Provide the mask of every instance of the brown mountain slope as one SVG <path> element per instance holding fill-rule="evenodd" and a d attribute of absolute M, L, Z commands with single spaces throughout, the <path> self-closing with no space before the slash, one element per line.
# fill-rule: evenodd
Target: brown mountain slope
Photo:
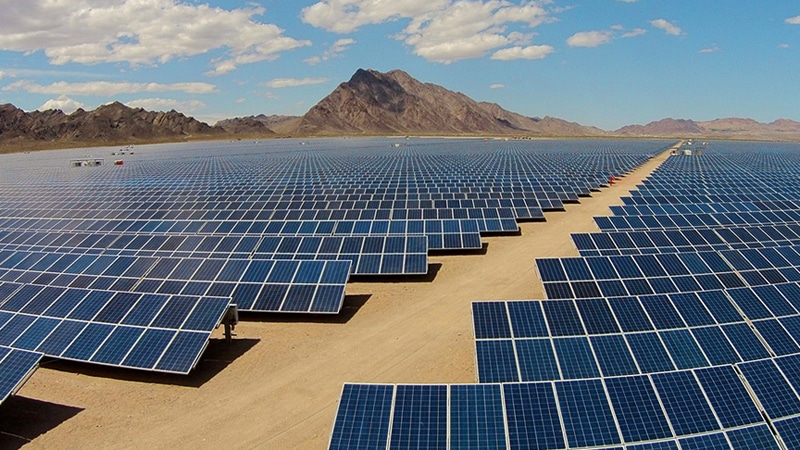
<path fill-rule="evenodd" d="M 226 133 L 223 129 L 211 126 L 173 110 L 168 112 L 153 112 L 138 108 L 130 108 L 117 101 L 90 111 L 79 109 L 68 115 L 56 110 L 25 112 L 9 104 L 0 105 L 0 144 L 10 145 L 33 146 L 46 143 L 59 145 L 100 144 L 125 143 L 132 141 L 146 142 L 151 141 L 178 140 L 193 137 L 212 137 Z"/>
<path fill-rule="evenodd" d="M 800 123 L 786 119 L 780 119 L 770 123 L 763 123 L 747 118 L 724 118 L 698 122 L 691 120 L 668 118 L 642 125 L 630 125 L 617 130 L 612 134 L 626 136 L 690 137 L 696 137 L 726 139 L 743 139 L 776 140 L 788 141 L 800 139 Z"/>
<path fill-rule="evenodd" d="M 551 119 L 532 119 L 508 111 L 495 104 L 477 102 L 461 93 L 451 91 L 437 85 L 418 81 L 403 71 L 395 70 L 385 73 L 372 70 L 359 69 L 347 82 L 341 84 L 330 94 L 309 110 L 299 121 L 294 133 L 308 135 L 365 134 L 491 135 L 591 135 L 604 134 L 600 130 Z"/>

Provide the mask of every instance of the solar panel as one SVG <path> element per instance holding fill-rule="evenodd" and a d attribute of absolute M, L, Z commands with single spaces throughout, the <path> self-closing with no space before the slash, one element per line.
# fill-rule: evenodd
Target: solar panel
<path fill-rule="evenodd" d="M 36 369 L 43 354 L 4 346 L 0 346 L 0 404 L 18 391 Z"/>
<path fill-rule="evenodd" d="M 396 388 L 390 443 L 389 448 L 442 448 L 446 446 L 447 440 L 447 393 L 448 387 L 444 385 L 401 385 Z"/>
<path fill-rule="evenodd" d="M 593 447 L 622 443 L 619 435 L 603 385 L 599 380 L 581 380 L 556 383 L 556 389 L 568 445 L 572 447 Z"/>
<path fill-rule="evenodd" d="M 56 295 L 51 295 L 41 286 L 13 284 L 6 282 L 1 285 L 7 293 L 0 301 L 0 333 L 2 345 L 41 353 L 53 357 L 123 367 L 175 373 L 188 373 L 195 366 L 206 346 L 211 333 L 220 323 L 230 304 L 230 299 L 224 298 L 117 292 L 74 288 L 60 289 Z M 36 315 L 25 313 L 25 308 L 42 296 L 46 292 L 47 305 L 37 305 L 42 312 Z"/>
<path fill-rule="evenodd" d="M 385 448 L 387 444 L 390 421 L 391 407 L 393 401 L 394 387 L 383 385 L 365 385 L 345 384 L 343 390 L 329 447 L 331 449 L 376 448 L 381 447 Z"/>

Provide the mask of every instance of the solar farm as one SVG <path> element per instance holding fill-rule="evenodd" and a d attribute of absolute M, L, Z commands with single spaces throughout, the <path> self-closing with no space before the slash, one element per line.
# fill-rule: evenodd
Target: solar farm
<path fill-rule="evenodd" d="M 226 445 L 241 448 L 502 448 L 525 449 L 610 448 L 800 448 L 800 189 L 795 174 L 800 163 L 800 146 L 787 144 L 712 142 L 700 154 L 682 155 L 675 141 L 580 140 L 375 139 L 365 138 L 153 145 L 140 147 L 121 164 L 71 168 L 69 162 L 113 150 L 85 149 L 1 156 L 0 198 L 0 443 L 37 446 L 166 447 Z"/>

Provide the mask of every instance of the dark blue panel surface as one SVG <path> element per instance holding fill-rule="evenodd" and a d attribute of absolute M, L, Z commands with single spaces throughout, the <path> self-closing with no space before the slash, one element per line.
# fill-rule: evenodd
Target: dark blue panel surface
<path fill-rule="evenodd" d="M 485 383 L 492 382 L 502 382 L 519 381 L 519 376 L 517 370 L 517 364 L 513 344 L 511 340 L 480 340 L 476 342 L 476 346 L 478 365 L 478 375 L 479 382 Z"/>
<path fill-rule="evenodd" d="M 450 449 L 499 448 L 505 448 L 506 444 L 503 406 L 501 399 L 501 386 L 496 384 L 488 385 L 474 384 L 476 385 L 451 385 L 450 390 Z"/>
<path fill-rule="evenodd" d="M 514 343 L 516 350 L 521 380 L 519 381 L 536 381 L 557 380 L 561 378 L 552 345 L 550 339 L 516 339 Z"/>
<path fill-rule="evenodd" d="M 600 380 L 581 380 L 579 381 L 568 381 L 555 383 L 559 403 L 568 445 L 572 447 L 593 447 L 621 443 L 620 439 L 603 386 Z"/>
<path fill-rule="evenodd" d="M 678 372 L 654 374 L 652 379 L 674 431 L 678 435 L 685 435 L 721 429 L 696 380 L 691 371 L 678 371 Z"/>
<path fill-rule="evenodd" d="M 333 429 L 329 448 L 333 450 L 344 450 L 358 448 L 368 449 L 375 448 L 386 448 L 394 390 L 394 386 L 345 384 L 343 390 Z"/>
<path fill-rule="evenodd" d="M 505 302 L 474 302 L 472 305 L 472 315 L 475 328 L 475 339 L 502 338 L 511 338 L 511 333 Z"/>
<path fill-rule="evenodd" d="M 424 448 L 442 448 L 446 446 L 447 440 L 447 386 L 441 385 L 399 385 L 396 391 L 389 449 Z"/>
<path fill-rule="evenodd" d="M 559 417 L 552 385 L 548 383 L 529 383 L 525 384 L 503 384 L 510 449 L 523 450 L 534 449 L 538 450 L 553 449 L 560 449 L 565 447 L 564 436 Z"/>
<path fill-rule="evenodd" d="M 632 376 L 628 377 L 613 378 L 606 380 L 606 385 L 611 402 L 625 442 L 633 442 L 671 437 L 672 433 L 657 398 L 654 390 L 647 376 Z"/>

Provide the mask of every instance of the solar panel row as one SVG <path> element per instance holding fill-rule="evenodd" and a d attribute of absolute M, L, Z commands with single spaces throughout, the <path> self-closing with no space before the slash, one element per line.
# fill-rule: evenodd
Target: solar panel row
<path fill-rule="evenodd" d="M 464 385 L 389 385 L 345 384 L 335 422 L 329 449 L 372 448 L 448 448 L 482 448 L 539 449 L 594 448 L 652 448 L 659 445 L 665 448 L 711 448 L 706 445 L 715 442 L 725 448 L 778 449 L 780 444 L 797 445 L 794 416 L 782 422 L 777 436 L 772 433 L 734 368 L 725 366 L 657 374 L 552 382 Z M 778 367 L 766 365 L 743 370 L 760 371 L 758 376 L 774 382 Z M 784 408 L 773 412 L 787 415 L 793 408 Z M 765 400 L 786 392 L 781 390 Z"/>
<path fill-rule="evenodd" d="M 160 293 L 174 295 L 230 297 L 240 310 L 280 312 L 300 312 L 339 313 L 344 297 L 345 285 L 349 278 L 351 261 L 347 261 L 212 259 L 188 258 L 167 258 L 11 251 L 1 251 L 0 256 L 0 280 L 41 286 L 98 289 L 126 292 Z M 373 263 L 380 264 L 381 260 L 377 259 Z"/>
<path fill-rule="evenodd" d="M 796 247 L 777 247 L 771 248 L 688 253 L 572 258 L 553 258 L 537 259 L 536 263 L 548 298 L 586 298 L 657 294 L 751 287 L 795 281 L 800 281 L 800 253 Z"/>
<path fill-rule="evenodd" d="M 789 246 L 800 245 L 800 226 L 793 224 L 783 225 L 753 226 L 720 228 L 642 231 L 634 232 L 580 233 L 571 234 L 573 241 L 582 256 L 607 256 L 631 254 L 674 253 L 691 253 L 737 249 Z"/>
<path fill-rule="evenodd" d="M 309 236 L 369 236 L 392 235 L 424 235 L 428 237 L 428 250 L 440 250 L 481 249 L 480 235 L 481 229 L 478 221 L 474 219 L 461 219 L 443 220 L 437 219 L 415 220 L 337 221 L 242 221 L 238 222 L 230 221 L 112 220 L 22 219 L 0 219 L 0 230 L 11 231 L 55 232 L 66 233 L 70 236 L 81 233 L 146 234 L 190 234 L 224 236 L 242 235 Z M 511 228 L 511 221 L 497 221 L 497 231 L 503 231 L 504 227 Z M 514 221 L 512 231 L 517 231 L 518 227 Z"/>
<path fill-rule="evenodd" d="M 101 255 L 105 257 L 122 256 L 228 259 L 349 260 L 354 274 L 371 275 L 427 274 L 427 238 L 423 236 L 324 236 L 237 236 L 153 234 L 89 233 L 28 232 L 0 232 L 0 262 L 11 252 L 38 252 Z M 34 266 L 40 269 L 41 263 Z"/>
<path fill-rule="evenodd" d="M 206 346 L 212 330 L 218 326 L 229 307 L 230 300 L 226 298 L 153 294 L 42 286 L 3 282 L 0 286 L 0 345 L 36 352 L 59 358 L 123 367 L 177 373 L 188 373 L 195 365 Z"/>
<path fill-rule="evenodd" d="M 534 381 L 618 376 L 672 371 L 679 369 L 736 364 L 742 362 L 800 353 L 800 315 L 796 309 L 800 287 L 796 283 L 759 288 L 654 296 L 542 301 L 474 302 L 473 307 L 479 382 Z"/>

